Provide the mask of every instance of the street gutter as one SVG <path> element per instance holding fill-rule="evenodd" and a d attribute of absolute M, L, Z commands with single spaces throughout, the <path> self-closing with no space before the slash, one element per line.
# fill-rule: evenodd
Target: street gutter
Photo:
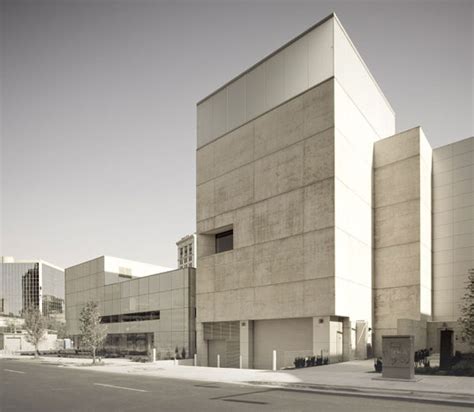
<path fill-rule="evenodd" d="M 266 382 L 256 381 L 244 382 L 253 386 L 259 386 L 306 392 L 311 392 L 323 394 L 346 396 L 352 396 L 396 400 L 403 400 L 409 402 L 416 402 L 442 404 L 463 407 L 474 408 L 474 396 L 470 394 L 460 393 L 449 393 L 394 389 L 363 388 L 357 387 L 345 386 L 299 383 Z"/>

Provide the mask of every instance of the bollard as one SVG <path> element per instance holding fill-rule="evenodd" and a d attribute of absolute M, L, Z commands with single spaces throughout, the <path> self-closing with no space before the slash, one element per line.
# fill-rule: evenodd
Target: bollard
<path fill-rule="evenodd" d="M 176 366 L 177 362 L 176 357 L 174 359 L 174 366 Z"/>
<path fill-rule="evenodd" d="M 217 368 L 220 368 L 220 356 L 221 355 L 217 354 Z"/>
<path fill-rule="evenodd" d="M 276 350 L 273 350 L 273 371 L 276 371 L 277 369 L 277 357 Z"/>
<path fill-rule="evenodd" d="M 156 362 L 156 348 L 153 348 L 152 351 L 152 362 Z"/>
<path fill-rule="evenodd" d="M 239 364 L 240 369 L 242 369 L 243 365 L 243 359 L 242 355 L 240 355 Z"/>
<path fill-rule="evenodd" d="M 197 366 L 197 354 L 194 354 L 194 366 Z"/>

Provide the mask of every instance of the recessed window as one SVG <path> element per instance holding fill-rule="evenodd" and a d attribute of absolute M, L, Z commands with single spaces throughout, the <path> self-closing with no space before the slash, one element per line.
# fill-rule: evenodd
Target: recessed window
<path fill-rule="evenodd" d="M 151 311 L 147 312 L 141 312 L 118 315 L 102 316 L 101 319 L 101 323 L 111 323 L 130 322 L 139 321 L 156 320 L 160 320 L 160 311 Z"/>
<path fill-rule="evenodd" d="M 216 253 L 219 253 L 231 250 L 233 249 L 233 230 L 230 230 L 225 232 L 219 233 L 215 235 L 215 247 Z"/>

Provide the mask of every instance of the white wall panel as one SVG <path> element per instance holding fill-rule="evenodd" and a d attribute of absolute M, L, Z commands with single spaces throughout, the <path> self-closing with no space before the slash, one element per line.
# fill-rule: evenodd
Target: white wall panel
<path fill-rule="evenodd" d="M 260 65 L 245 75 L 246 79 L 246 118 L 251 119 L 261 114 L 265 111 L 265 69 L 264 65 Z"/>
<path fill-rule="evenodd" d="M 336 129 L 340 131 L 352 145 L 359 158 L 371 165 L 373 156 L 373 142 L 380 138 L 358 108 L 339 83 L 339 81 L 335 81 L 335 119 Z"/>
<path fill-rule="evenodd" d="M 371 229 L 372 213 L 371 206 L 363 201 L 359 196 L 336 177 L 335 182 L 335 225 L 360 241 L 369 246 L 371 245 L 372 233 Z M 342 250 L 342 256 L 344 256 L 346 251 Z M 370 255 L 366 257 L 370 260 Z"/>
<path fill-rule="evenodd" d="M 228 130 L 232 130 L 245 122 L 246 116 L 245 80 L 245 76 L 244 76 L 229 85 L 227 89 L 227 126 Z"/>
<path fill-rule="evenodd" d="M 227 131 L 227 89 L 225 88 L 216 94 L 211 98 L 212 110 L 212 136 L 217 137 L 223 134 Z"/>
<path fill-rule="evenodd" d="M 380 138 L 388 137 L 395 133 L 395 115 L 388 103 L 345 33 L 339 22 L 335 20 L 334 28 L 335 68 L 335 75 L 337 79 L 369 122 Z"/>
<path fill-rule="evenodd" d="M 355 320 L 366 320 L 371 321 L 372 290 L 371 287 L 367 287 L 342 278 L 336 277 L 335 280 L 335 295 L 336 303 L 335 313 L 339 316 L 347 316 Z"/>
<path fill-rule="evenodd" d="M 293 43 L 284 50 L 285 62 L 285 95 L 286 99 L 290 98 L 308 89 L 308 47 L 307 36 L 305 36 Z"/>
<path fill-rule="evenodd" d="M 307 34 L 308 48 L 308 86 L 311 87 L 318 84 L 322 81 L 334 75 L 334 54 L 333 41 L 334 19 L 330 19 L 327 23 L 321 25 L 314 30 Z"/>
<path fill-rule="evenodd" d="M 213 140 L 212 129 L 212 102 L 210 98 L 200 103 L 197 107 L 197 142 L 198 148 Z"/>
<path fill-rule="evenodd" d="M 270 108 L 275 107 L 282 102 L 285 101 L 285 55 L 282 53 L 278 53 L 270 58 L 265 64 L 265 107 Z"/>

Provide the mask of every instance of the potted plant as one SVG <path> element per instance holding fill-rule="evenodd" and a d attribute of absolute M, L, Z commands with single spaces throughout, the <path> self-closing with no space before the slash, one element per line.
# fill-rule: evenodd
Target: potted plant
<path fill-rule="evenodd" d="M 378 373 L 381 373 L 383 368 L 383 363 L 381 358 L 377 358 L 375 363 L 374 364 L 375 371 Z"/>

